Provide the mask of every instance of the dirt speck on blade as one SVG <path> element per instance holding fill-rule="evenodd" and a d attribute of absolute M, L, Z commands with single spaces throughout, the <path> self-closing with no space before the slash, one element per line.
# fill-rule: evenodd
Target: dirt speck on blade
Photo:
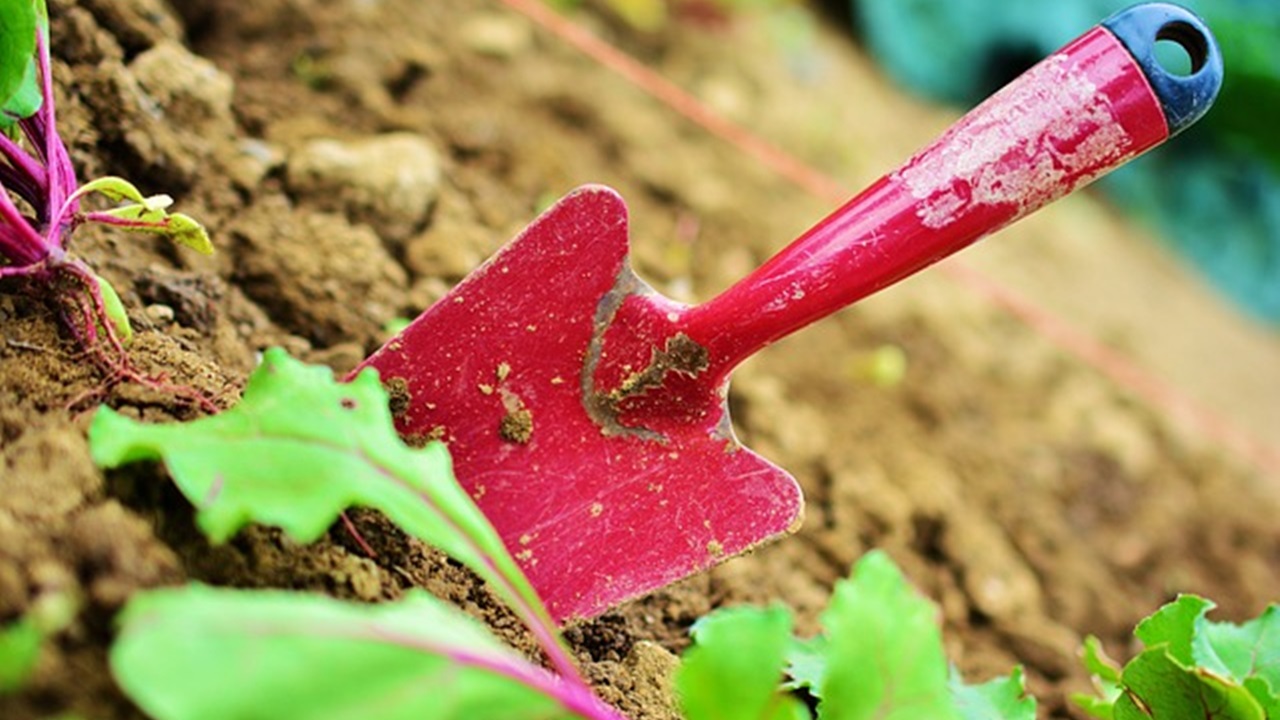
<path fill-rule="evenodd" d="M 521 406 L 506 412 L 500 421 L 499 430 L 499 435 L 506 441 L 518 444 L 526 444 L 531 440 L 534 429 L 533 413 L 528 409 Z"/>
<path fill-rule="evenodd" d="M 668 373 L 673 372 L 695 377 L 709 367 L 709 359 L 706 349 L 683 333 L 678 333 L 667 340 L 663 349 L 654 348 L 649 362 L 643 369 L 633 372 L 622 381 L 617 388 L 608 392 L 609 400 L 615 404 L 630 397 L 642 394 L 650 390 L 661 387 Z"/>
<path fill-rule="evenodd" d="M 385 380 L 383 385 L 388 394 L 388 405 L 392 416 L 398 418 L 403 417 L 408 410 L 412 399 L 408 389 L 408 383 L 404 378 L 392 377 Z"/>

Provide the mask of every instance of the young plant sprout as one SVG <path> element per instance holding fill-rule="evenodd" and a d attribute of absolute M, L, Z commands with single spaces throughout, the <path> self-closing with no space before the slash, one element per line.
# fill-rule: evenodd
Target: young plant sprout
<path fill-rule="evenodd" d="M 63 140 L 57 132 L 47 32 L 47 16 L 42 0 L 1 0 L 0 17 L 6 43 L 19 39 L 0 53 L 0 96 L 4 130 L 0 137 L 0 278 L 24 278 L 31 289 L 56 292 L 64 302 L 64 321 L 79 345 L 121 378 L 145 381 L 126 361 L 123 344 L 133 334 L 120 299 L 110 284 L 66 247 L 70 236 L 82 223 L 99 223 L 129 230 L 160 234 L 206 255 L 213 249 L 205 229 L 187 215 L 166 212 L 172 200 L 163 194 L 145 198 L 134 185 L 119 177 L 102 177 L 80 186 Z M 80 200 L 95 192 L 121 204 L 109 210 L 83 212 Z"/>

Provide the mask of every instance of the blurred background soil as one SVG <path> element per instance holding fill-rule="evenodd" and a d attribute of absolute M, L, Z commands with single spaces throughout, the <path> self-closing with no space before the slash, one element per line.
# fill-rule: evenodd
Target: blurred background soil
<path fill-rule="evenodd" d="M 972 681 L 1025 664 L 1044 717 L 1079 717 L 1064 697 L 1088 686 L 1075 654 L 1084 634 L 1098 634 L 1116 656 L 1129 653 L 1132 624 L 1181 591 L 1214 598 L 1221 618 L 1244 620 L 1280 597 L 1280 478 L 1263 447 L 1280 445 L 1280 343 L 1273 332 L 1240 317 L 1107 201 L 1084 192 L 957 257 L 767 350 L 736 374 L 729 399 L 742 440 L 799 477 L 809 501 L 805 525 L 796 535 L 567 631 L 595 683 L 632 718 L 674 718 L 667 676 L 695 618 L 722 604 L 784 602 L 796 610 L 800 632 L 813 633 L 831 587 L 866 549 L 883 547 L 939 606 L 950 655 Z M 118 173 L 148 192 L 166 192 L 207 225 L 220 252 L 208 260 L 153 239 L 82 230 L 73 246 L 116 285 L 139 332 L 132 348 L 141 366 L 233 404 L 261 349 L 275 345 L 344 373 L 385 339 L 384 324 L 422 310 L 560 195 L 587 181 L 614 185 L 631 204 L 633 255 L 639 273 L 666 294 L 691 302 L 712 297 L 827 213 L 834 203 L 802 189 L 496 0 L 369 1 L 49 0 L 60 128 L 82 179 Z M 0 620 L 10 620 L 49 598 L 71 598 L 81 612 L 44 650 L 34 678 L 19 695 L 0 697 L 0 718 L 139 716 L 114 688 L 105 663 L 114 614 L 134 590 L 193 579 L 239 586 L 305 588 L 372 602 L 423 584 L 526 644 L 478 583 L 439 555 L 410 541 L 371 512 L 355 518 L 379 555 L 368 559 L 341 530 L 305 548 L 268 529 L 251 528 L 223 547 L 209 548 L 159 467 L 101 474 L 90 462 L 83 432 L 95 401 L 148 420 L 191 419 L 200 411 L 170 394 L 107 382 L 62 333 L 55 306 L 0 282 Z M 760 13 L 679 21 L 645 33 L 589 7 L 573 19 L 665 74 L 722 115 L 748 127 L 853 191 L 887 171 L 944 128 L 957 113 L 904 96 L 830 18 L 809 23 L 800 47 Z M 992 301 L 992 285 L 1062 320 L 1143 368 L 1136 394 Z M 1212 412 L 1207 426 L 1182 398 Z"/>

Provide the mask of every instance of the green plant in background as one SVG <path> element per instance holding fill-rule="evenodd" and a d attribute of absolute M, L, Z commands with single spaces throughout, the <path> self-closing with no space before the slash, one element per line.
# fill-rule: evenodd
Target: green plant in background
<path fill-rule="evenodd" d="M 1280 134 L 1274 129 L 1280 126 L 1280 3 L 1254 0 L 1179 0 L 1203 17 L 1220 42 L 1226 71 L 1221 95 L 1204 121 L 1173 142 L 1103 179 L 1100 184 L 1120 205 L 1151 223 L 1226 294 L 1254 315 L 1280 324 Z M 1052 3 L 1011 3 L 1000 0 L 850 0 L 867 45 L 892 76 L 918 93 L 967 106 L 977 101 L 1099 19 L 1132 4 L 1136 0 L 1070 0 Z"/>
<path fill-rule="evenodd" d="M 164 195 L 145 197 L 129 181 L 116 177 L 103 177 L 80 186 L 55 120 L 48 36 L 48 17 L 43 0 L 0 0 L 0 147 L 0 278 L 22 278 L 33 291 L 54 294 L 65 301 L 65 322 L 82 347 L 102 355 L 101 341 L 122 356 L 122 342 L 132 334 L 126 313 L 114 288 L 66 248 L 69 235 L 82 223 L 97 223 L 131 231 L 159 234 L 207 255 L 213 250 L 205 230 L 190 217 L 166 210 L 173 200 Z M 79 203 L 89 194 L 99 194 L 120 205 L 104 211 L 83 211 Z"/>
<path fill-rule="evenodd" d="M 0 628 L 0 694 L 15 691 L 23 685 L 35 668 L 44 634 L 30 617 L 24 616 L 4 628 Z"/>
<path fill-rule="evenodd" d="M 6 626 L 0 628 L 0 695 L 14 692 L 20 689 L 35 670 L 38 661 L 41 648 L 47 638 L 60 632 L 70 625 L 78 611 L 78 603 L 72 596 L 61 593 L 48 593 L 39 597 L 25 614 Z"/>
<path fill-rule="evenodd" d="M 1215 606 L 1212 602 L 1192 595 L 1183 595 L 1140 623 L 1134 633 L 1146 648 L 1121 668 L 1103 654 L 1097 638 L 1088 638 L 1084 658 L 1098 688 L 1098 697 L 1078 696 L 1074 700 L 1093 716 L 1105 720 L 1173 720 L 1211 718 L 1215 720 L 1265 720 L 1280 718 L 1280 606 L 1272 605 L 1259 617 L 1241 625 L 1209 621 L 1205 615 Z"/>

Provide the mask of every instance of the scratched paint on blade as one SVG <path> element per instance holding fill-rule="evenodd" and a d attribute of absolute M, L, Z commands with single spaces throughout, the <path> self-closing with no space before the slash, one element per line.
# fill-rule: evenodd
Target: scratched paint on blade
<path fill-rule="evenodd" d="M 1133 152 L 1134 142 L 1114 117 L 1110 101 L 1064 53 L 1045 59 L 1016 83 L 999 92 L 894 175 L 921 204 L 917 214 L 924 226 L 935 229 L 944 227 L 981 206 L 1012 205 L 1016 219 L 1093 180 L 1097 168 L 1110 167 Z"/>

